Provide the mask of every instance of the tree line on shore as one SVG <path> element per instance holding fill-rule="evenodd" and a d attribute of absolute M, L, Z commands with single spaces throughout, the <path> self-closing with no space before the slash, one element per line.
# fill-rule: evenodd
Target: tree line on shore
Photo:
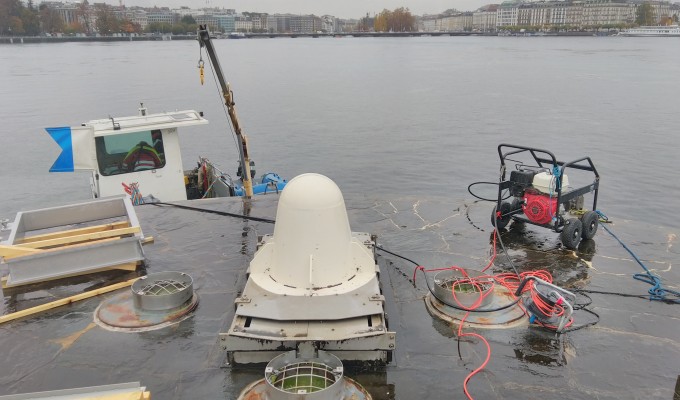
<path fill-rule="evenodd" d="M 102 35 L 143 33 L 144 32 L 157 32 L 179 34 L 196 31 L 197 25 L 193 17 L 186 15 L 177 23 L 151 23 L 144 29 L 138 24 L 128 19 L 119 17 L 112 6 L 102 3 L 95 3 L 91 9 L 87 0 L 78 4 L 76 21 L 66 24 L 57 11 L 42 3 L 37 8 L 31 0 L 25 6 L 21 0 L 0 0 L 0 35 L 18 35 L 33 36 L 56 33 L 69 34 L 85 34 L 98 33 Z M 386 9 L 372 17 L 368 15 L 358 20 L 356 31 L 395 32 L 410 32 L 418 30 L 416 19 L 407 8 L 401 7 L 391 11 Z M 635 23 L 588 27 L 589 28 L 622 29 L 637 25 L 657 25 L 655 12 L 651 4 L 644 3 L 637 6 Z M 507 26 L 506 30 L 528 29 L 533 30 L 545 30 L 545 27 Z M 663 25 L 678 23 L 678 15 L 659 22 Z M 583 27 L 553 26 L 552 30 L 577 30 Z"/>
<path fill-rule="evenodd" d="M 83 34 L 98 33 L 102 35 L 109 35 L 119 33 L 129 34 L 133 33 L 154 32 L 173 33 L 177 34 L 196 31 L 197 25 L 193 17 L 185 16 L 177 23 L 173 24 L 159 23 L 151 23 L 144 30 L 140 25 L 125 18 L 119 18 L 112 7 L 104 3 L 96 3 L 93 7 L 93 13 L 90 11 L 88 1 L 84 1 L 78 5 L 77 20 L 67 25 L 58 13 L 43 3 L 36 7 L 32 0 L 28 0 L 25 6 L 21 0 L 0 0 L 0 35 L 13 36 L 34 36 L 57 33 L 68 34 Z M 90 17 L 91 13 L 94 18 L 94 23 Z"/>

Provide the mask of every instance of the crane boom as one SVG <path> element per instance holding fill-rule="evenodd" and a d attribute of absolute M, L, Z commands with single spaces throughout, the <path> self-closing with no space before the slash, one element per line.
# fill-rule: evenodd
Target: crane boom
<path fill-rule="evenodd" d="M 247 137 L 243 134 L 241 126 L 239 122 L 235 107 L 235 103 L 233 100 L 233 92 L 231 91 L 229 83 L 225 80 L 217 55 L 211 41 L 207 25 L 200 25 L 198 31 L 198 39 L 200 46 L 205 48 L 208 55 L 214 71 L 217 76 L 227 110 L 239 144 L 238 148 L 242 174 L 241 174 L 246 198 L 251 198 L 253 193 Z"/>

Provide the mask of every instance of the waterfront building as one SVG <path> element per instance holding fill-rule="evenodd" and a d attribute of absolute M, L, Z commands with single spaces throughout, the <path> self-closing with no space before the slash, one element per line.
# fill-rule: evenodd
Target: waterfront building
<path fill-rule="evenodd" d="M 354 19 L 341 19 L 343 20 L 338 20 L 338 26 L 339 32 L 353 32 L 357 30 L 358 22 L 358 20 Z"/>
<path fill-rule="evenodd" d="M 635 22 L 637 8 L 635 4 L 624 0 L 586 0 L 583 4 L 583 13 L 581 26 L 585 28 L 591 28 L 603 26 L 612 26 L 630 24 Z"/>
<path fill-rule="evenodd" d="M 583 1 L 579 1 L 565 2 L 562 6 L 564 10 L 564 26 L 569 27 L 576 27 L 580 26 L 583 16 Z"/>
<path fill-rule="evenodd" d="M 635 24 L 637 8 L 645 3 L 653 7 L 656 24 L 670 24 L 680 18 L 680 2 L 673 3 L 663 0 L 548 0 L 535 1 L 509 0 L 498 4 L 489 4 L 473 12 L 461 12 L 451 9 L 440 15 L 426 15 L 416 18 L 418 30 L 428 32 L 450 31 L 455 32 L 465 31 L 486 32 L 520 26 L 547 30 L 612 28 Z M 170 25 L 177 24 L 185 15 L 190 15 L 200 24 L 207 24 L 211 29 L 226 32 L 234 31 L 283 33 L 350 32 L 356 30 L 358 20 L 343 20 L 330 16 L 253 13 L 246 12 L 239 16 L 234 9 L 215 8 L 193 9 L 184 6 L 178 9 L 113 6 L 102 3 L 93 4 L 52 1 L 45 1 L 38 6 L 52 9 L 63 21 L 66 27 L 82 32 L 91 33 L 95 32 L 97 17 L 96 7 L 107 7 L 117 18 L 126 20 L 146 30 L 150 24 L 159 23 Z"/>
<path fill-rule="evenodd" d="M 445 17 L 441 19 L 441 26 L 440 30 L 443 31 L 455 32 L 470 31 L 472 30 L 473 12 L 465 12 L 459 14 Z"/>
<path fill-rule="evenodd" d="M 670 3 L 666 1 L 654 1 L 646 0 L 638 4 L 638 6 L 644 4 L 650 4 L 653 10 L 654 10 L 655 20 L 657 24 L 660 23 L 662 18 L 667 18 L 671 17 L 670 7 Z"/>
<path fill-rule="evenodd" d="M 490 4 L 482 7 L 473 13 L 472 20 L 472 31 L 478 31 L 487 32 L 496 30 L 497 20 L 497 16 L 498 4 Z"/>
<path fill-rule="evenodd" d="M 142 30 L 145 30 L 148 26 L 148 19 L 147 12 L 139 7 L 134 7 L 131 11 L 128 18 L 133 24 L 139 25 Z"/>
<path fill-rule="evenodd" d="M 497 10 L 497 28 L 502 29 L 506 27 L 517 26 L 518 24 L 518 20 L 519 2 L 515 0 L 509 0 L 511 1 L 506 1 L 500 4 Z"/>
<path fill-rule="evenodd" d="M 252 21 L 245 17 L 241 16 L 237 16 L 235 19 L 234 24 L 234 31 L 239 32 L 251 32 L 253 28 L 253 26 Z"/>
<path fill-rule="evenodd" d="M 53 10 L 60 16 L 65 25 L 71 25 L 81 21 L 79 14 L 79 6 L 73 3 L 51 2 L 42 2 L 41 5 Z"/>
<path fill-rule="evenodd" d="M 198 25 L 206 25 L 212 31 L 219 30 L 219 24 L 217 19 L 214 15 L 206 13 L 203 13 L 192 16 Z"/>
<path fill-rule="evenodd" d="M 329 33 L 333 33 L 338 32 L 338 19 L 335 17 L 328 15 L 323 15 L 325 16 L 321 16 L 322 31 Z"/>
<path fill-rule="evenodd" d="M 235 32 L 235 17 L 233 13 L 221 13 L 213 15 L 216 24 L 219 30 L 223 32 Z"/>
<path fill-rule="evenodd" d="M 544 27 L 549 24 L 552 8 L 552 4 L 547 2 L 539 2 L 535 3 L 525 3 L 518 6 L 518 20 L 517 24 L 520 26 L 527 26 Z"/>
<path fill-rule="evenodd" d="M 438 32 L 446 30 L 442 25 L 444 20 L 441 16 L 433 15 L 429 15 L 420 19 L 418 23 L 418 28 L 423 31 L 430 32 Z"/>
<path fill-rule="evenodd" d="M 147 20 L 148 24 L 159 23 L 171 25 L 180 20 L 179 19 L 176 13 L 172 12 L 167 8 L 157 8 L 155 7 L 147 12 Z"/>
<path fill-rule="evenodd" d="M 294 16 L 291 14 L 276 14 L 272 15 L 268 15 L 267 20 L 267 30 L 270 32 L 287 33 L 291 32 L 291 18 Z"/>
<path fill-rule="evenodd" d="M 312 15 L 293 15 L 290 20 L 290 31 L 293 33 L 311 33 L 315 32 L 320 31 L 322 26 L 320 17 Z"/>

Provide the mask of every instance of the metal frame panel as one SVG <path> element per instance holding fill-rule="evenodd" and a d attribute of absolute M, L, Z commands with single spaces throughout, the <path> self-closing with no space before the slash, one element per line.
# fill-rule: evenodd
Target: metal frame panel
<path fill-rule="evenodd" d="M 130 222 L 130 226 L 135 227 L 140 225 L 131 202 L 127 196 L 122 195 L 92 200 L 85 202 L 22 212 L 18 212 L 8 240 L 9 245 L 17 245 L 19 240 L 25 237 L 27 232 L 100 220 L 125 217 Z M 140 239 L 144 237 L 140 232 Z"/>
<path fill-rule="evenodd" d="M 99 243 L 60 251 L 54 251 L 30 255 L 6 260 L 9 271 L 6 287 L 16 286 L 58 279 L 66 277 L 96 272 L 106 268 L 128 263 L 141 261 L 145 258 L 140 241 L 134 237 L 130 237 L 103 243 Z"/>
<path fill-rule="evenodd" d="M 72 246 L 66 245 L 30 255 L 4 259 L 10 272 L 5 286 L 10 287 L 40 282 L 101 271 L 110 267 L 142 261 L 145 257 L 142 247 L 143 232 L 139 229 L 130 237 L 118 237 L 98 242 L 82 243 Z M 28 232 L 44 230 L 114 219 L 125 220 L 131 228 L 141 228 L 129 196 L 121 195 L 112 197 L 97 199 L 85 202 L 18 213 L 7 243 L 13 246 L 21 246 Z"/>

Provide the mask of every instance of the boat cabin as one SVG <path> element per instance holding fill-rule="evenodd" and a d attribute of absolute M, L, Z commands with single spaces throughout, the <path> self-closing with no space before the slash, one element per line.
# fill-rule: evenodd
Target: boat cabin
<path fill-rule="evenodd" d="M 178 128 L 209 123 L 200 112 L 192 110 L 147 114 L 146 109 L 141 108 L 138 116 L 93 120 L 85 123 L 78 127 L 47 128 L 48 132 L 63 149 L 62 153 L 52 167 L 49 172 L 70 172 L 78 170 L 89 170 L 92 174 L 91 185 L 94 198 L 130 193 L 130 187 L 136 188 L 143 197 L 151 195 L 161 201 L 172 201 L 187 200 L 187 186 L 188 182 L 183 169 L 178 132 Z"/>

